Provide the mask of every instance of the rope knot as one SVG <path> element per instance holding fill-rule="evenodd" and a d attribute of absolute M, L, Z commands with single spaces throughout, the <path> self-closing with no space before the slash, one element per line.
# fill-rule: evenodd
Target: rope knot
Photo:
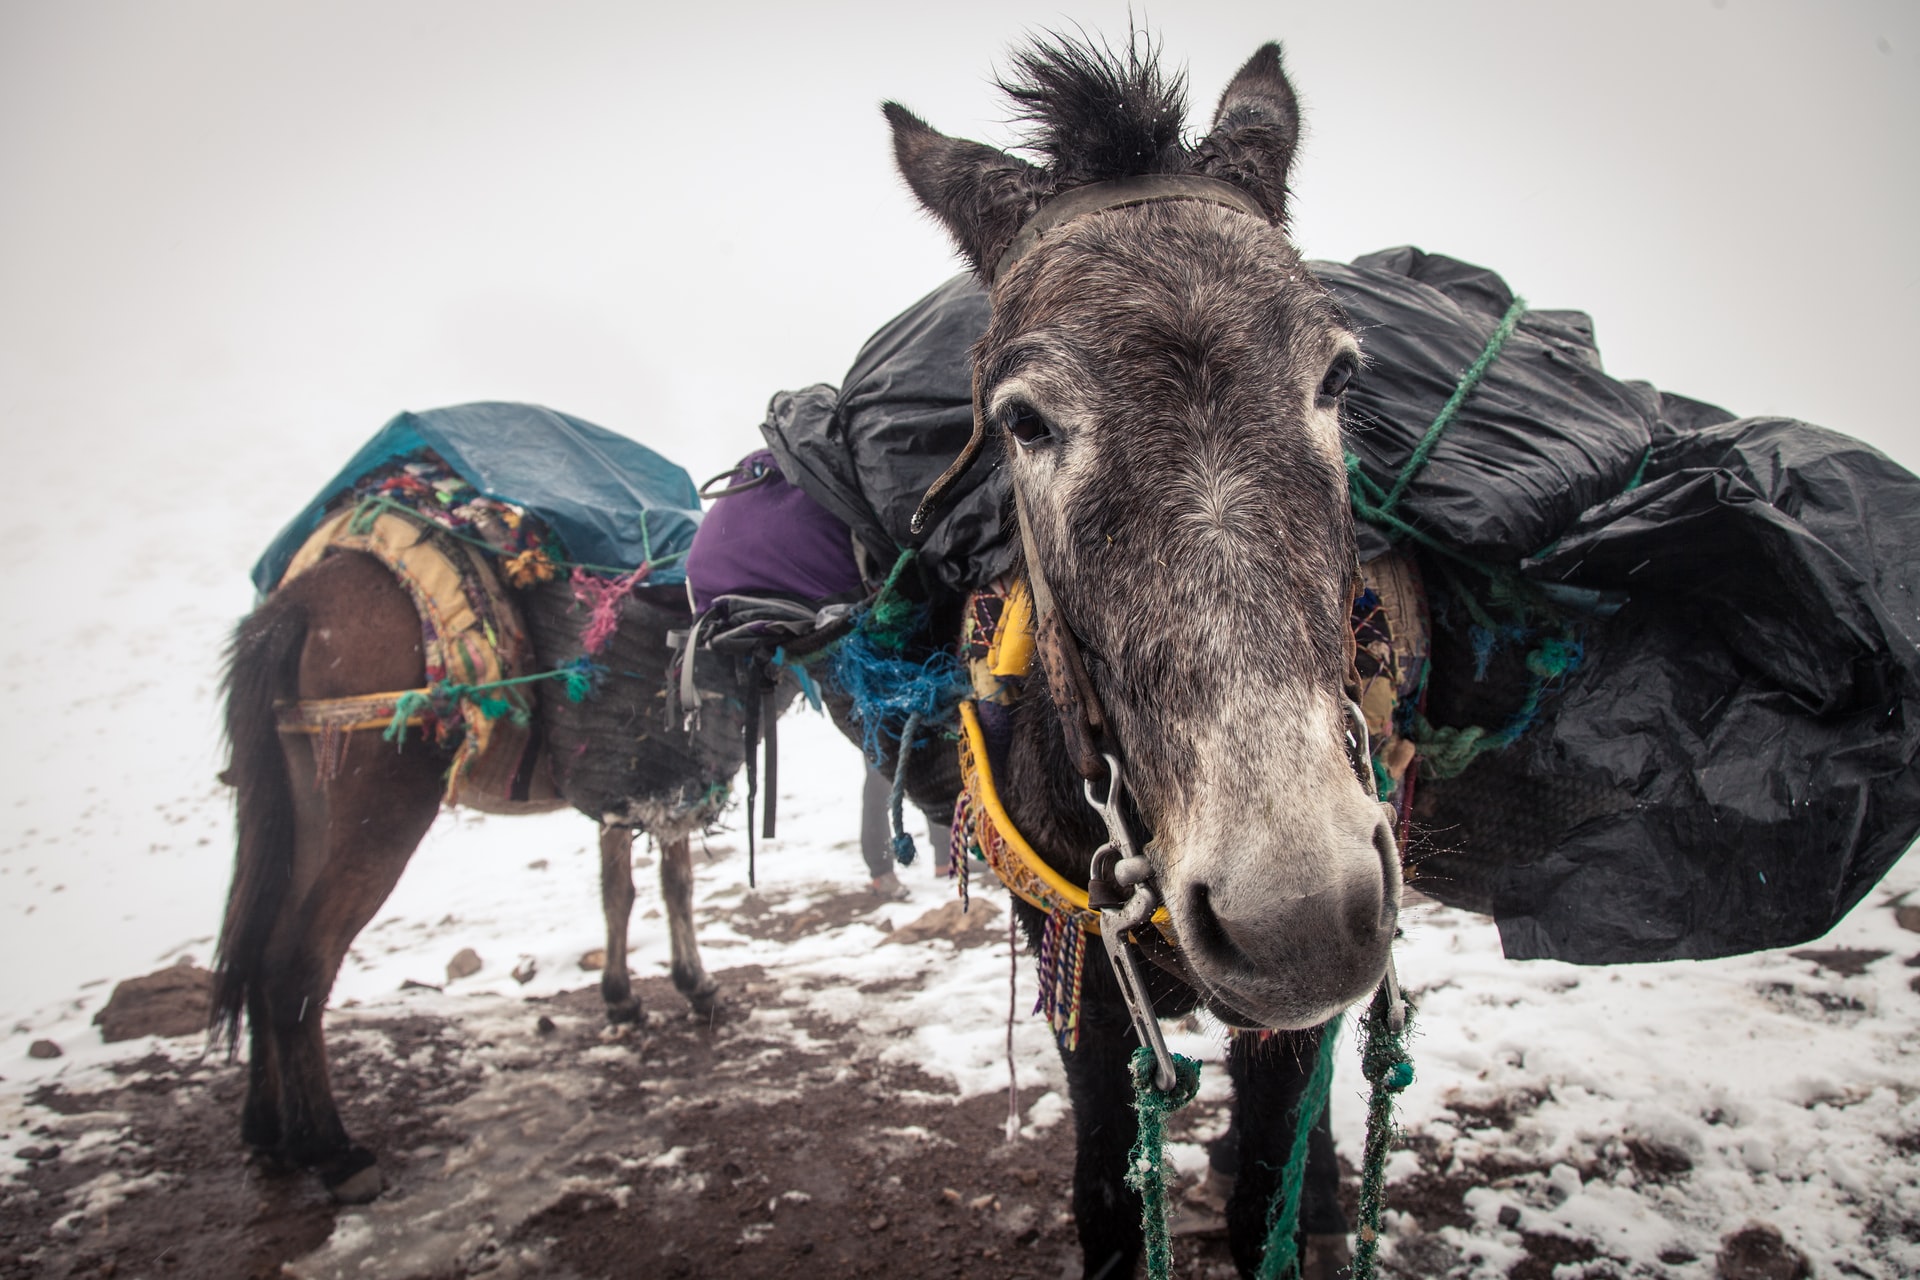
<path fill-rule="evenodd" d="M 1199 1090 L 1200 1064 L 1193 1059 L 1174 1054 L 1175 1081 L 1171 1089 L 1163 1092 L 1155 1085 L 1156 1059 L 1150 1047 L 1136 1047 L 1128 1065 L 1134 1088 L 1133 1104 L 1138 1124 L 1136 1141 L 1129 1154 L 1125 1184 L 1140 1194 L 1148 1276 L 1153 1280 L 1163 1280 L 1171 1274 L 1172 1254 L 1167 1224 L 1167 1189 L 1163 1166 L 1166 1116 L 1191 1101 Z"/>

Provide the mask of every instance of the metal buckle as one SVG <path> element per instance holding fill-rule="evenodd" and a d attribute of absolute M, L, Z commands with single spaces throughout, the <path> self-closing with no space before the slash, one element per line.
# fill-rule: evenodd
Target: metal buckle
<path fill-rule="evenodd" d="M 1348 737 L 1352 755 L 1350 762 L 1363 786 L 1371 798 L 1378 800 L 1379 795 L 1372 764 L 1370 734 L 1363 709 L 1349 697 L 1344 704 L 1348 721 Z"/>
<path fill-rule="evenodd" d="M 1110 839 L 1095 852 L 1089 880 L 1089 906 L 1100 912 L 1102 941 L 1140 1042 L 1150 1048 L 1155 1058 L 1155 1086 L 1164 1093 L 1172 1089 L 1178 1077 L 1146 988 L 1128 931 L 1149 922 L 1160 901 L 1150 883 L 1151 863 L 1138 853 L 1124 815 L 1125 780 L 1122 765 L 1115 755 L 1102 753 L 1109 772 L 1105 797 L 1097 795 L 1092 780 L 1083 783 L 1087 803 L 1101 816 Z"/>

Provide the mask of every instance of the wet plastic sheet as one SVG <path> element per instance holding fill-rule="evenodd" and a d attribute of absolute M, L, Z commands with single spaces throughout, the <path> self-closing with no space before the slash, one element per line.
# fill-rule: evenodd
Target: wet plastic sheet
<path fill-rule="evenodd" d="M 481 493 L 529 509 L 542 518 L 562 542 L 570 559 L 598 567 L 631 570 L 647 560 L 676 556 L 687 551 L 701 514 L 697 489 L 684 469 L 630 439 L 581 419 L 535 405 L 504 402 L 483 402 L 419 412 L 402 412 L 381 428 L 276 537 L 253 568 L 253 582 L 263 594 L 275 585 L 295 551 L 318 524 L 330 502 L 351 489 L 355 481 L 385 463 L 430 447 Z M 659 567 L 649 580 L 664 585 L 683 581 L 683 570 L 677 562 Z"/>
<path fill-rule="evenodd" d="M 1620 612 L 1587 626 L 1588 660 L 1509 761 L 1491 766 L 1516 803 L 1545 813 L 1568 785 L 1621 798 L 1545 836 L 1534 856 L 1498 868 L 1491 898 L 1507 954 L 1593 963 L 1723 955 L 1808 941 L 1824 933 L 1879 880 L 1920 831 L 1920 481 L 1873 449 L 1835 433 L 1786 419 L 1745 419 L 1672 432 L 1658 442 L 1639 488 L 1584 512 L 1550 550 L 1524 563 L 1527 578 L 1626 596 Z"/>
<path fill-rule="evenodd" d="M 839 390 L 825 384 L 775 395 L 762 431 L 783 472 L 854 530 L 878 565 L 889 566 L 903 546 L 919 545 L 922 565 L 946 589 L 960 593 L 988 583 L 1011 566 L 1013 552 L 1001 523 L 1009 492 L 990 456 L 963 478 L 923 538 L 912 537 L 908 522 L 925 492 L 961 451 L 972 432 L 970 349 L 987 327 L 987 297 L 970 276 L 955 277 L 883 327 L 863 347 Z"/>

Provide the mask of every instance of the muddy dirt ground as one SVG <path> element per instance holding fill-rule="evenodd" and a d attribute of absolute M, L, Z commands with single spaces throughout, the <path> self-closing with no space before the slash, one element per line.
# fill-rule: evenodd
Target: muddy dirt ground
<path fill-rule="evenodd" d="M 697 1277 L 722 1276 L 1056 1277 L 1078 1274 L 1078 1252 L 1067 1207 L 1072 1138 L 1067 1122 L 1007 1145 L 1004 1095 L 957 1099 L 941 1082 L 863 1051 L 852 1028 L 805 1016 L 797 1026 L 781 1016 L 782 988 L 754 965 L 719 972 L 731 997 L 713 1020 L 694 1019 L 664 978 L 641 981 L 645 1027 L 606 1029 L 594 987 L 540 1000 L 482 1002 L 462 1016 L 333 1014 L 334 1075 L 349 1129 L 380 1148 L 388 1190 L 373 1206 L 336 1206 L 309 1176 L 251 1162 L 236 1140 L 243 1071 L 187 1041 L 115 1068 L 116 1085 L 86 1093 L 45 1085 L 18 1118 L 38 1140 L 23 1178 L 0 1188 L 0 1280 L 83 1277 L 333 1278 Z M 1433 1228 L 1469 1220 L 1461 1197 L 1485 1176 L 1468 1169 L 1398 1187 L 1394 1206 Z M 1549 1280 L 1556 1264 L 1592 1260 L 1593 1251 L 1560 1238 L 1534 1237 L 1514 1280 Z M 1188 1236 L 1176 1242 L 1177 1274 L 1208 1278 L 1233 1275 L 1223 1239 Z M 1175 1118 L 1174 1137 L 1190 1137 L 1216 1120 L 1193 1108 Z M 1441 1275 L 1457 1258 L 1434 1256 Z"/>
<path fill-rule="evenodd" d="M 957 1101 L 938 1081 L 856 1052 L 844 1027 L 805 1024 L 814 1049 L 795 1050 L 790 1031 L 760 1032 L 758 1013 L 779 991 L 752 967 L 720 972 L 732 997 L 715 1020 L 694 1020 L 664 979 L 641 983 L 648 1025 L 622 1035 L 603 1030 L 597 989 L 491 1010 L 474 1025 L 438 1016 L 335 1016 L 335 1075 L 349 1128 L 380 1146 L 388 1191 L 366 1209 L 333 1205 L 311 1178 L 250 1163 L 235 1138 L 243 1069 L 180 1047 L 121 1066 L 117 1087 L 83 1094 L 50 1085 L 31 1095 L 29 1116 L 42 1153 L 18 1184 L 0 1189 L 0 1277 L 661 1276 L 777 1275 L 797 1267 L 819 1276 L 1059 1276 L 1077 1256 L 1066 1206 L 1072 1130 L 1063 1123 L 1010 1147 L 1004 1140 L 1004 1096 Z M 1182 1273 L 1212 1274 L 1225 1262 L 1223 1242 L 1182 1241 Z"/>

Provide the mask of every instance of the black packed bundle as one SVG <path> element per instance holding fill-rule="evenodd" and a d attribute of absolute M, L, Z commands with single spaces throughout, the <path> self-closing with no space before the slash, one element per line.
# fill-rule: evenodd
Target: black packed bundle
<path fill-rule="evenodd" d="M 1663 430 L 1637 488 L 1585 512 L 1549 549 L 1521 566 L 1526 581 L 1602 603 L 1600 613 L 1568 613 L 1584 657 L 1514 746 L 1483 755 L 1458 777 L 1427 786 L 1421 807 L 1441 850 L 1421 865 L 1438 897 L 1459 897 L 1496 915 L 1507 955 L 1595 963 L 1717 956 L 1804 942 L 1823 934 L 1863 897 L 1920 832 L 1920 479 L 1858 440 L 1777 417 L 1739 420 L 1667 396 Z M 1435 681 L 1470 682 L 1471 662 L 1435 663 Z"/>
<path fill-rule="evenodd" d="M 1392 519 L 1457 552 L 1509 565 L 1545 545 L 1589 507 L 1626 489 L 1646 458 L 1659 422 L 1660 395 L 1646 384 L 1618 382 L 1603 373 L 1589 317 L 1579 312 L 1529 310 L 1521 314 L 1514 330 L 1378 529 L 1400 532 Z M 1499 276 L 1483 268 L 1405 247 L 1363 256 L 1350 265 L 1315 261 L 1312 271 L 1334 294 L 1362 342 L 1366 368 L 1349 386 L 1344 410 L 1348 446 L 1368 481 L 1390 493 L 1420 443 L 1516 299 Z M 1377 536 L 1368 532 L 1365 550 L 1382 548 Z"/>
<path fill-rule="evenodd" d="M 949 590 L 962 592 L 987 583 L 1010 567 L 1013 554 L 1001 524 L 1008 491 L 997 469 L 983 462 L 958 483 L 923 537 L 910 534 L 909 522 L 924 493 L 961 452 L 972 432 L 969 350 L 987 327 L 988 298 L 970 275 L 953 279 L 884 326 L 863 347 L 839 389 L 823 384 L 774 396 L 762 432 L 783 473 L 850 527 L 883 573 L 904 546 L 919 546 L 921 567 Z"/>

